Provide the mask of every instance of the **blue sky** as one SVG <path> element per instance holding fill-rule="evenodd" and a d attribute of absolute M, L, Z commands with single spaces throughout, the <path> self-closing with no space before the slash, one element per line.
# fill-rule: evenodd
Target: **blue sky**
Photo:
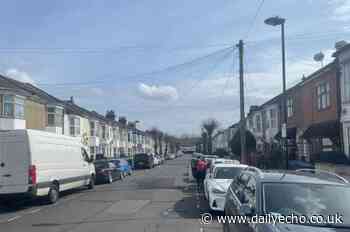
<path fill-rule="evenodd" d="M 350 0 L 285 0 L 281 1 L 265 0 L 254 22 L 254 18 L 261 0 L 219 0 L 215 1 L 179 0 L 78 1 L 16 1 L 2 1 L 0 48 L 0 72 L 23 81 L 32 82 L 60 98 L 67 99 L 73 95 L 77 103 L 83 106 L 103 113 L 108 109 L 115 109 L 117 116 L 126 116 L 131 120 L 140 120 L 144 128 L 156 126 L 172 134 L 198 133 L 201 121 L 209 117 L 218 118 L 223 128 L 237 121 L 239 117 L 238 76 L 238 65 L 237 52 L 232 53 L 228 48 L 242 38 L 246 40 L 245 55 L 247 107 L 253 104 L 260 104 L 281 91 L 281 74 L 280 30 L 263 24 L 264 19 L 270 16 L 279 15 L 286 18 L 287 56 L 287 82 L 291 85 L 321 66 L 312 59 L 314 54 L 320 51 L 326 53 L 325 62 L 332 61 L 331 55 L 336 41 L 347 40 L 350 35 Z M 202 59 L 195 59 L 215 52 L 215 54 Z M 180 66 L 175 66 L 193 60 L 196 61 Z"/>

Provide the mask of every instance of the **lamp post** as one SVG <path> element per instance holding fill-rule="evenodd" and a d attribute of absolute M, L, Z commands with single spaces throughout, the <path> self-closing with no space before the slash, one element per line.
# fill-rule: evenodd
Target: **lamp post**
<path fill-rule="evenodd" d="M 282 124 L 281 133 L 284 145 L 284 149 L 283 150 L 285 154 L 286 160 L 286 169 L 288 169 L 288 162 L 289 162 L 287 142 L 287 109 L 286 88 L 286 77 L 285 56 L 285 23 L 285 19 L 278 16 L 268 18 L 264 21 L 266 25 L 274 26 L 281 26 L 281 35 L 282 55 L 282 80 L 283 84 L 282 103 L 282 111 L 283 115 L 282 120 L 283 118 Z"/>

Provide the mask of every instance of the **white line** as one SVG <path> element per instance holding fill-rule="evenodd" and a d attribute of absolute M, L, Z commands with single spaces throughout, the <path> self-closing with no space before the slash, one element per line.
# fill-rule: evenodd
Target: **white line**
<path fill-rule="evenodd" d="M 22 217 L 20 216 L 17 216 L 13 217 L 7 220 L 7 222 L 11 222 L 20 218 Z"/>
<path fill-rule="evenodd" d="M 200 232 L 204 232 L 204 231 L 203 227 L 200 227 Z"/>
<path fill-rule="evenodd" d="M 24 214 L 33 214 L 38 212 L 42 210 L 39 208 L 40 209 L 35 209 L 27 212 Z"/>

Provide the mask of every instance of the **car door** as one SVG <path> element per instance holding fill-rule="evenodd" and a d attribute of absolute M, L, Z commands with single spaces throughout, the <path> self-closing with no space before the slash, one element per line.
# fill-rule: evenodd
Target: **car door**
<path fill-rule="evenodd" d="M 243 191 L 242 189 L 241 192 L 241 196 L 239 200 L 240 200 L 241 204 L 246 204 L 250 205 L 253 210 L 252 214 L 255 214 L 256 204 L 256 180 L 254 176 L 250 175 L 247 182 L 245 182 Z M 254 228 L 255 225 L 251 223 L 239 223 L 241 224 L 237 224 L 236 229 L 237 227 L 237 231 L 246 232 L 253 232 L 255 227 Z M 244 214 L 238 210 L 238 214 L 242 215 Z"/>
<path fill-rule="evenodd" d="M 112 175 L 113 179 L 116 179 L 120 177 L 117 175 L 118 171 L 117 172 L 117 167 L 114 163 L 110 162 L 108 162 L 108 167 Z"/>

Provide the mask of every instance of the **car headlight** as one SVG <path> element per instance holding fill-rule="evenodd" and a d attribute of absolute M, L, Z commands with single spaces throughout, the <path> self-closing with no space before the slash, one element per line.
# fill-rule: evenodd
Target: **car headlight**
<path fill-rule="evenodd" d="M 212 191 L 214 194 L 226 194 L 226 191 L 224 191 L 221 189 L 213 188 Z"/>

